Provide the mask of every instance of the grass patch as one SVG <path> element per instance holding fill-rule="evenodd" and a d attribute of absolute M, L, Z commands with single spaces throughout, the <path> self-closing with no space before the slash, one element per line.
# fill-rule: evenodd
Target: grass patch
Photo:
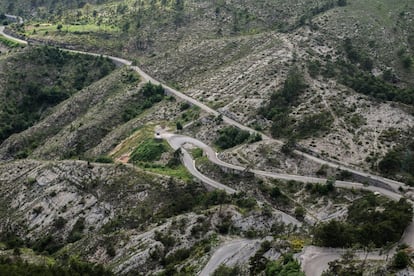
<path fill-rule="evenodd" d="M 161 141 L 158 141 L 154 139 L 148 139 L 141 143 L 133 152 L 131 156 L 131 160 L 133 163 L 142 162 L 150 162 L 159 160 L 164 152 L 167 152 L 167 148 L 165 144 Z"/>
<path fill-rule="evenodd" d="M 147 171 L 163 175 L 172 176 L 170 177 L 178 178 L 187 182 L 188 181 L 192 181 L 193 177 L 187 170 L 183 165 L 178 166 L 174 168 L 170 168 L 162 165 L 147 164 L 143 164 L 144 168 Z"/>
<path fill-rule="evenodd" d="M 7 38 L 3 36 L 0 36 L 0 43 L 10 48 L 24 47 L 24 44 L 21 44 L 13 40 Z"/>

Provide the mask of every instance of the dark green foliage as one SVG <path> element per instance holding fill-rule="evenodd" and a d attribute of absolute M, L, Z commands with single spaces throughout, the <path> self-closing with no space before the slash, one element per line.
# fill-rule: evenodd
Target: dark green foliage
<path fill-rule="evenodd" d="M 242 193 L 238 193 L 233 196 L 234 203 L 238 206 L 238 207 L 250 210 L 254 208 L 257 204 L 255 199 L 251 197 L 248 197 L 246 194 Z"/>
<path fill-rule="evenodd" d="M 180 148 L 175 151 L 171 159 L 168 161 L 167 166 L 167 167 L 171 168 L 175 168 L 181 164 L 181 157 L 182 153 L 181 148 Z"/>
<path fill-rule="evenodd" d="M 402 64 L 405 69 L 411 69 L 411 68 L 413 64 L 413 58 L 409 55 L 405 54 L 407 55 L 402 56 L 401 59 Z"/>
<path fill-rule="evenodd" d="M 368 74 L 363 73 L 356 71 L 351 74 L 347 74 L 342 78 L 342 82 L 356 91 L 356 92 L 377 98 L 382 100 L 393 101 L 399 102 L 412 105 L 414 104 L 414 89 L 412 88 L 401 89 L 394 86 L 385 82 L 381 79 Z"/>
<path fill-rule="evenodd" d="M 280 261 L 269 261 L 266 266 L 265 275 L 268 276 L 303 276 L 305 275 L 301 270 L 300 264 L 295 260 L 291 254 L 285 254 Z"/>
<path fill-rule="evenodd" d="M 0 114 L 0 142 L 7 138 L 12 134 L 25 130 L 38 120 L 52 107 L 71 96 L 79 90 L 87 86 L 106 75 L 116 66 L 106 58 L 75 54 L 62 51 L 55 48 L 47 47 L 42 47 L 38 48 L 31 48 L 24 52 L 9 59 L 3 71 L 4 72 L 2 77 L 5 81 L 2 93 L 7 100 L 0 102 L 0 107 L 2 111 Z"/>
<path fill-rule="evenodd" d="M 162 233 L 158 231 L 155 231 L 154 235 L 154 239 L 157 241 L 159 241 L 164 245 L 167 250 L 171 249 L 176 243 L 176 241 L 174 237 L 170 235 Z"/>
<path fill-rule="evenodd" d="M 189 103 L 187 102 L 183 102 L 180 106 L 180 110 L 183 111 L 189 109 L 191 107 Z"/>
<path fill-rule="evenodd" d="M 254 133 L 256 134 L 251 134 L 249 139 L 249 143 L 253 143 L 257 142 L 262 141 L 262 135 L 258 133 Z"/>
<path fill-rule="evenodd" d="M 378 168 L 383 174 L 392 176 L 399 174 L 403 174 L 403 179 L 408 181 L 414 177 L 414 142 L 406 141 L 406 146 L 401 146 L 389 151 L 385 156 L 378 164 Z"/>
<path fill-rule="evenodd" d="M 268 119 L 272 120 L 271 133 L 273 137 L 286 137 L 292 135 L 294 122 L 289 115 L 291 108 L 295 106 L 298 102 L 298 98 L 303 91 L 307 87 L 301 74 L 295 67 L 289 73 L 287 79 L 286 79 L 282 88 L 271 95 L 270 102 L 259 110 L 259 113 Z"/>
<path fill-rule="evenodd" d="M 298 206 L 300 207 L 296 207 L 294 211 L 295 216 L 298 220 L 303 221 L 305 217 L 306 213 L 306 210 L 302 207 Z"/>
<path fill-rule="evenodd" d="M 316 114 L 308 115 L 303 118 L 301 122 L 299 122 L 293 131 L 293 134 L 296 139 L 303 139 L 319 135 L 325 133 L 329 131 L 334 120 L 332 116 L 329 112 L 323 112 Z"/>
<path fill-rule="evenodd" d="M 344 42 L 344 49 L 347 56 L 350 61 L 355 64 L 355 63 L 359 63 L 360 68 L 366 71 L 371 71 L 373 67 L 373 61 L 369 58 L 367 54 L 354 46 L 351 39 L 350 38 L 346 38 Z"/>
<path fill-rule="evenodd" d="M 106 253 L 109 255 L 107 256 L 114 257 L 116 256 L 116 251 L 113 245 L 112 244 L 108 244 L 110 245 L 107 245 L 106 249 Z"/>
<path fill-rule="evenodd" d="M 85 219 L 83 218 L 79 218 L 76 222 L 68 236 L 68 242 L 71 243 L 75 242 L 82 238 L 82 234 L 85 227 L 84 225 Z"/>
<path fill-rule="evenodd" d="M 296 142 L 294 138 L 290 137 L 286 143 L 282 146 L 281 151 L 283 153 L 289 156 L 293 155 L 293 153 L 296 147 Z"/>
<path fill-rule="evenodd" d="M 414 88 L 410 87 L 406 88 L 399 88 L 387 82 L 387 81 L 394 82 L 396 77 L 389 71 L 385 71 L 383 77 L 376 77 L 368 72 L 364 72 L 361 68 L 355 65 L 353 59 L 360 59 L 358 52 L 353 48 L 347 52 L 348 58 L 353 62 L 339 61 L 335 63 L 327 63 L 326 67 L 330 67 L 324 76 L 331 78 L 337 76 L 341 83 L 355 90 L 356 92 L 370 96 L 377 99 L 391 101 L 400 102 L 405 104 L 414 105 Z"/>
<path fill-rule="evenodd" d="M 263 255 L 271 248 L 271 245 L 269 241 L 265 241 L 261 244 L 261 248 L 257 251 L 255 255 L 250 258 L 250 274 L 253 275 L 257 275 L 265 269 L 268 261 Z"/>
<path fill-rule="evenodd" d="M 5 232 L 0 233 L 0 241 L 4 243 L 7 247 L 8 249 L 12 249 L 20 247 L 24 245 L 24 241 L 12 231 L 3 231 Z"/>
<path fill-rule="evenodd" d="M 40 252 L 44 252 L 48 254 L 52 254 L 56 252 L 63 247 L 63 246 L 62 242 L 57 240 L 51 235 L 47 235 L 42 237 L 37 240 L 32 244 L 29 246 L 35 251 Z"/>
<path fill-rule="evenodd" d="M 162 218 L 166 218 L 188 212 L 201 207 L 208 208 L 211 206 L 225 204 L 234 204 L 241 208 L 252 209 L 256 206 L 256 201 L 252 198 L 243 193 L 239 193 L 232 195 L 227 195 L 224 191 L 218 190 L 207 192 L 200 186 L 192 182 L 184 186 L 179 186 L 171 179 L 168 185 L 167 191 L 165 193 L 164 205 L 158 212 L 157 217 Z"/>
<path fill-rule="evenodd" d="M 66 225 L 67 221 L 67 220 L 62 217 L 59 216 L 57 219 L 55 219 L 53 224 L 56 229 L 61 229 Z"/>
<path fill-rule="evenodd" d="M 190 257 L 191 249 L 183 248 L 181 249 L 179 249 L 172 253 L 167 256 L 162 262 L 163 265 L 166 266 L 172 265 L 180 263 Z"/>
<path fill-rule="evenodd" d="M 182 124 L 180 123 L 182 122 L 177 122 L 176 125 L 176 129 L 178 130 L 182 130 L 183 128 Z"/>
<path fill-rule="evenodd" d="M 379 247 L 394 242 L 398 241 L 405 229 L 411 221 L 412 213 L 412 207 L 404 198 L 397 202 L 390 202 L 380 205 L 380 199 L 374 195 L 370 195 L 362 199 L 355 201 L 348 209 L 348 217 L 346 222 L 332 221 L 319 225 L 315 230 L 315 242 L 320 245 L 331 247 L 347 247 L 358 244 L 367 246 L 372 243 Z M 381 207 L 385 210 L 380 210 L 376 207 Z"/>
<path fill-rule="evenodd" d="M 213 276 L 231 276 L 240 275 L 240 269 L 238 266 L 232 267 L 228 267 L 222 264 L 214 271 Z"/>
<path fill-rule="evenodd" d="M 224 128 L 219 131 L 220 135 L 219 136 L 215 141 L 214 143 L 219 147 L 222 149 L 227 149 L 235 146 L 244 142 L 248 140 L 250 136 L 250 134 L 248 131 L 242 130 L 238 128 L 233 126 L 229 126 Z"/>
<path fill-rule="evenodd" d="M 295 69 L 291 70 L 286 80 L 285 80 L 283 88 L 276 92 L 271 95 L 271 98 L 269 103 L 261 109 L 261 114 L 270 119 L 274 119 L 275 116 L 279 116 L 279 114 L 284 114 L 286 110 L 291 106 L 293 106 L 297 103 L 297 99 L 300 94 L 304 89 L 306 87 L 302 75 Z"/>
<path fill-rule="evenodd" d="M 308 64 L 308 71 L 310 76 L 314 78 L 315 78 L 320 74 L 322 65 L 321 64 L 318 60 L 314 60 L 316 61 L 309 61 Z"/>
<path fill-rule="evenodd" d="M 393 259 L 393 267 L 395 267 L 397 269 L 403 269 L 407 267 L 410 263 L 410 259 L 406 252 L 404 251 L 398 251 L 395 255 Z"/>
<path fill-rule="evenodd" d="M 379 162 L 378 167 L 380 171 L 386 174 L 393 174 L 399 171 L 400 171 L 402 164 L 401 155 L 396 151 L 391 151 L 386 154 L 386 156 Z"/>
<path fill-rule="evenodd" d="M 270 198 L 276 206 L 281 207 L 289 206 L 290 202 L 289 198 L 276 186 L 271 187 L 267 187 L 263 185 L 262 184 L 259 188 L 265 196 L 269 195 L 271 197 Z"/>
<path fill-rule="evenodd" d="M 353 175 L 352 173 L 346 170 L 341 170 L 337 175 L 337 179 L 340 180 L 347 180 L 352 179 Z"/>
<path fill-rule="evenodd" d="M 135 95 L 133 100 L 129 108 L 125 109 L 122 115 L 124 122 L 126 122 L 134 118 L 140 114 L 146 109 L 150 108 L 156 103 L 161 101 L 164 97 L 165 93 L 164 88 L 160 85 L 155 85 L 150 82 L 148 82 L 140 89 L 139 93 Z"/>
<path fill-rule="evenodd" d="M 160 159 L 161 155 L 165 152 L 166 152 L 166 148 L 164 144 L 161 142 L 153 139 L 149 139 L 140 144 L 133 152 L 131 156 L 131 161 L 134 162 L 150 162 L 155 161 Z"/>
<path fill-rule="evenodd" d="M 321 3 L 317 2 L 316 6 L 308 8 L 305 14 L 302 15 L 299 19 L 298 23 L 296 24 L 298 28 L 299 27 L 308 24 L 312 26 L 312 21 L 313 17 L 317 15 L 325 12 L 335 7 L 336 5 L 335 1 L 326 1 Z"/>
<path fill-rule="evenodd" d="M 113 159 L 111 157 L 107 156 L 98 156 L 95 160 L 95 162 L 100 163 L 113 163 Z"/>
<path fill-rule="evenodd" d="M 338 6 L 341 6 L 342 7 L 347 5 L 347 0 L 338 0 Z"/>
<path fill-rule="evenodd" d="M 71 260 L 69 264 L 45 265 L 35 264 L 31 264 L 26 261 L 21 260 L 20 258 L 14 259 L 4 257 L 0 257 L 0 275 L 17 276 L 79 276 L 83 275 L 94 276 L 108 276 L 113 275 L 111 271 L 106 270 L 102 265 L 96 265 L 89 263 L 76 260 Z"/>
<path fill-rule="evenodd" d="M 311 194 L 317 194 L 321 196 L 325 196 L 335 191 L 335 187 L 334 185 L 335 181 L 330 179 L 328 179 L 325 185 L 321 184 L 312 184 L 308 183 L 305 187 Z"/>

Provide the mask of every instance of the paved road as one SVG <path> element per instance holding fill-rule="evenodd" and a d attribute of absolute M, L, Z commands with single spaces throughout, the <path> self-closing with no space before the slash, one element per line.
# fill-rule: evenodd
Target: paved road
<path fill-rule="evenodd" d="M 298 257 L 303 271 L 309 276 L 317 276 L 321 275 L 323 271 L 327 269 L 329 262 L 342 258 L 341 257 L 346 250 L 330 248 L 324 248 L 312 246 L 306 248 Z M 210 147 L 204 143 L 196 139 L 187 136 L 168 133 L 164 133 L 160 131 L 161 137 L 165 138 L 174 149 L 183 148 L 186 143 L 194 145 L 202 149 L 210 161 L 220 166 L 241 171 L 245 171 L 244 167 L 238 166 L 224 162 L 217 157 L 217 153 Z M 207 265 L 200 274 L 204 276 L 211 273 L 232 254 L 235 252 L 238 246 L 242 246 L 245 242 L 241 241 L 224 245 L 213 256 Z M 392 200 L 398 200 L 403 197 L 396 192 L 386 189 L 374 186 L 365 186 L 361 183 L 357 183 L 344 181 L 336 181 L 335 185 L 338 187 L 350 189 L 350 188 L 366 190 L 379 193 Z M 250 170 L 257 175 L 279 179 L 325 184 L 327 179 L 275 173 L 257 170 Z M 196 169 L 192 157 L 184 150 L 185 154 L 184 159 L 184 164 L 191 174 L 198 178 L 208 185 L 212 185 L 208 182 L 198 177 L 194 172 L 200 173 Z M 414 248 L 414 221 L 407 228 L 400 242 L 405 243 Z M 368 260 L 381 260 L 385 259 L 386 255 L 379 255 L 378 252 L 368 253 Z M 356 255 L 361 259 L 365 259 L 365 253 L 361 252 Z M 283 220 L 289 220 L 290 216 L 285 214 L 288 217 Z M 392 255 L 395 250 L 389 253 Z"/>
<path fill-rule="evenodd" d="M 7 37 L 6 38 L 21 44 L 27 45 L 28 43 L 27 41 L 23 40 L 22 40 L 18 38 L 13 37 L 5 33 L 4 32 L 5 27 L 4 26 L 0 26 L 0 35 L 5 36 L 3 37 Z"/>
<path fill-rule="evenodd" d="M 339 187 L 350 188 L 359 188 L 378 192 L 389 198 L 396 199 L 402 197 L 396 192 L 399 187 L 406 186 L 402 183 L 367 173 L 351 168 L 346 164 L 342 164 L 324 160 L 314 156 L 296 150 L 295 153 L 320 164 L 324 164 L 336 168 L 340 167 L 358 175 L 378 180 L 389 185 L 390 189 L 388 190 L 372 186 L 366 187 L 359 183 L 348 182 L 344 181 L 337 181 L 336 184 Z M 172 145 L 178 145 L 182 142 L 187 143 L 192 143 L 202 148 L 210 160 L 218 165 L 237 170 L 244 170 L 243 167 L 228 164 L 218 159 L 216 153 L 206 145 L 199 141 L 189 137 L 179 136 L 174 136 L 168 138 Z M 236 191 L 217 182 L 201 174 L 195 167 L 194 162 L 189 154 L 184 150 L 184 162 L 187 168 L 194 176 L 213 187 L 226 190 L 226 192 L 233 193 Z M 316 183 L 325 183 L 326 179 L 315 178 L 311 177 L 273 173 L 256 170 L 251 171 L 258 175 L 282 179 Z M 216 116 L 220 115 L 220 113 L 200 102 L 168 86 L 163 85 L 166 92 L 171 94 L 198 107 L 207 112 Z M 149 81 L 155 84 L 161 84 L 136 66 L 132 66 L 132 62 L 128 60 L 112 56 L 102 55 L 108 57 L 116 63 L 129 66 L 140 74 L 144 80 Z M 410 246 L 414 247 L 414 222 L 407 229 L 404 235 L 403 240 L 407 242 Z M 228 124 L 233 125 L 250 132 L 257 133 L 255 130 L 243 125 L 228 117 L 223 115 L 223 121 Z M 4 27 L 0 26 L 0 34 L 19 43 L 27 44 L 26 41 L 13 37 L 4 33 Z M 64 49 L 63 50 L 89 55 L 100 56 L 100 54 Z M 272 140 L 280 144 L 283 142 L 274 139 L 262 134 L 264 140 Z M 320 274 L 312 274 L 312 271 L 305 267 L 305 272 L 311 276 Z M 326 259 L 321 258 L 321 262 L 327 264 Z M 310 267 L 319 267 L 319 263 Z"/>
<path fill-rule="evenodd" d="M 346 250 L 342 249 L 332 248 L 327 248 L 312 246 L 308 246 L 301 252 L 303 253 L 298 254 L 297 258 L 301 264 L 303 270 L 306 274 L 306 276 L 320 276 L 329 266 L 329 262 L 340 259 L 345 252 L 346 254 Z M 387 260 L 387 253 L 380 255 L 379 252 L 371 252 L 366 255 L 366 252 L 360 251 L 355 253 L 355 257 L 358 259 L 363 260 L 367 257 L 367 260 Z M 388 252 L 388 256 L 392 256 L 396 250 L 392 249 Z"/>
<path fill-rule="evenodd" d="M 8 14 L 4 14 L 7 18 L 12 20 L 14 21 L 18 21 L 19 24 L 23 24 L 24 22 L 23 18 L 18 16 Z"/>
<path fill-rule="evenodd" d="M 229 242 L 223 244 L 220 248 L 216 250 L 211 258 L 207 264 L 199 274 L 199 276 L 209 276 L 222 264 L 234 265 L 238 262 L 243 263 L 247 261 L 257 251 L 259 242 L 258 240 L 236 240 Z"/>
<path fill-rule="evenodd" d="M 204 104 L 166 85 L 161 83 L 150 76 L 137 66 L 133 66 L 131 61 L 121 58 L 105 55 L 101 56 L 107 57 L 115 62 L 115 63 L 129 66 L 141 75 L 144 80 L 149 81 L 155 84 L 160 84 L 163 86 L 167 93 L 171 94 L 193 105 L 197 106 L 203 110 L 215 116 L 219 116 L 220 113 Z M 296 150 L 295 153 L 320 164 L 324 164 L 334 168 L 340 167 L 360 176 L 367 177 L 380 181 L 389 185 L 392 190 L 396 191 L 400 187 L 405 187 L 403 183 L 368 173 L 362 172 L 350 167 L 346 164 L 342 164 L 339 162 L 333 162 L 322 159 L 300 151 Z M 252 133 L 260 133 L 249 127 L 245 126 L 234 120 L 222 114 L 223 121 L 228 124 L 238 127 L 241 129 L 246 130 Z M 64 50 L 88 55 L 100 56 L 100 54 L 66 49 L 61 49 Z M 284 142 L 272 138 L 261 133 L 263 140 L 271 140 L 280 144 Z M 0 32 L 7 37 L 16 41 L 27 44 L 27 42 L 7 35 L 3 33 L 4 27 L 0 31 Z"/>
<path fill-rule="evenodd" d="M 191 137 L 169 133 L 161 132 L 160 134 L 162 138 L 166 139 L 171 146 L 175 149 L 182 148 L 182 146 L 188 143 L 198 147 L 202 149 L 209 160 L 219 166 L 239 171 L 246 171 L 245 167 L 235 165 L 227 163 L 219 159 L 216 152 L 211 147 L 196 139 Z M 293 180 L 301 182 L 325 184 L 328 179 L 305 176 L 268 172 L 254 169 L 249 171 L 255 174 L 255 175 L 284 180 Z M 374 186 L 364 186 L 363 184 L 349 181 L 336 181 L 335 184 L 337 187 L 346 188 L 362 189 L 380 193 L 385 196 L 393 200 L 399 200 L 402 196 L 396 192 Z M 184 149 L 187 167 L 193 175 L 192 171 L 196 170 L 193 162 L 191 158 Z M 192 162 L 190 163 L 189 158 L 190 158 Z M 210 183 L 204 182 L 208 184 Z"/>

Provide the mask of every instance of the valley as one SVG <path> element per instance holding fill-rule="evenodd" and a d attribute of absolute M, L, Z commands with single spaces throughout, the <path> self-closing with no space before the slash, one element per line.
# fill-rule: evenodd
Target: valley
<path fill-rule="evenodd" d="M 89 24 L 96 24 L 90 15 L 92 9 L 98 20 L 108 12 L 115 15 L 101 28 L 90 28 L 82 23 L 78 29 L 72 29 L 43 24 L 41 17 L 29 16 L 22 22 L 0 29 L 5 40 L 28 46 L 21 48 L 4 41 L 0 59 L 0 72 L 4 74 L 12 63 L 17 77 L 19 58 L 37 51 L 53 52 L 99 66 L 101 75 L 90 69 L 76 75 L 95 74 L 96 78 L 79 86 L 68 84 L 78 90 L 33 112 L 34 120 L 10 133 L 5 132 L 0 148 L 0 179 L 2 194 L 1 255 L 17 262 L 22 258 L 35 266 L 42 266 L 36 259 L 48 257 L 57 269 L 64 269 L 74 255 L 93 273 L 113 273 L 117 275 L 251 275 L 290 275 L 372 275 L 412 270 L 410 263 L 413 236 L 412 207 L 413 121 L 411 70 L 402 61 L 411 54 L 410 45 L 400 57 L 402 63 L 384 56 L 391 44 L 410 36 L 409 20 L 411 5 L 361 7 L 354 0 L 344 6 L 330 1 L 307 13 L 310 4 L 300 0 L 291 15 L 285 10 L 276 30 L 271 27 L 275 22 L 256 4 L 247 1 L 241 5 L 258 18 L 243 15 L 237 3 L 218 1 L 215 20 L 221 15 L 221 30 L 208 29 L 215 21 L 201 20 L 198 12 L 211 9 L 211 3 L 182 2 L 153 5 L 139 0 L 135 6 L 125 3 L 124 18 L 137 15 L 149 25 L 135 27 L 139 33 L 158 30 L 158 41 L 139 40 L 135 48 L 126 43 L 123 50 L 114 47 L 121 37 L 134 40 L 135 33 L 115 28 L 123 5 L 92 3 L 88 8 L 74 9 L 60 16 L 61 23 L 75 14 Z M 398 22 L 399 31 L 380 47 L 365 48 L 357 38 L 348 44 L 347 30 L 343 32 L 344 47 L 335 43 L 342 26 L 334 25 L 334 18 L 358 17 L 356 7 L 371 11 L 405 9 Z M 22 89 L 2 81 L 0 92 L 6 104 L 12 96 L 24 103 L 22 96 L 33 93 L 30 88 L 19 96 L 10 93 Z M 152 13 L 164 16 L 164 25 L 146 16 Z M 32 58 L 25 62 L 38 72 L 43 70 Z M 98 42 L 102 32 L 107 34 L 108 43 Z M 53 76 L 43 73 L 46 82 L 54 84 Z M 358 31 L 376 28 L 369 23 Z M 86 34 L 93 40 L 76 41 Z M 59 76 L 58 86 L 69 82 Z M 377 21 L 388 29 L 390 21 Z M 175 23 L 175 33 L 171 30 L 170 19 Z M 233 19 L 233 26 L 228 25 L 227 16 Z M 45 47 L 41 44 L 54 45 L 60 48 Z M 350 248 L 341 251 L 329 247 Z M 391 79 L 384 77 L 390 69 Z"/>

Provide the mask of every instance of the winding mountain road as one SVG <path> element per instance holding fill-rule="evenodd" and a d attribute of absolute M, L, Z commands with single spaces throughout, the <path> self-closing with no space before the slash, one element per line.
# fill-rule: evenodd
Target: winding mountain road
<path fill-rule="evenodd" d="M 163 86 L 167 94 L 171 94 L 180 99 L 200 108 L 202 110 L 215 116 L 222 115 L 223 121 L 228 124 L 250 132 L 260 134 L 264 140 L 271 140 L 279 144 L 283 144 L 281 140 L 274 139 L 268 136 L 242 124 L 224 115 L 204 104 L 166 85 L 161 83 L 146 73 L 141 68 L 132 65 L 132 61 L 125 59 L 113 56 L 75 50 L 60 48 L 63 50 L 81 54 L 106 57 L 114 61 L 116 64 L 129 66 L 139 74 L 142 76 L 143 80 L 152 82 L 157 85 L 159 84 Z M 400 187 L 404 187 L 405 184 L 397 181 L 357 170 L 357 169 L 351 167 L 347 164 L 336 161 L 335 162 L 326 160 L 320 158 L 298 150 L 293 152 L 321 165 L 326 165 L 333 168 L 341 168 L 360 176 L 376 180 L 389 186 L 391 190 L 397 191 Z M 27 41 L 9 35 L 4 32 L 4 26 L 0 26 L 0 34 L 7 38 L 23 44 L 28 44 Z M 11 15 L 6 16 L 16 18 L 22 23 L 24 19 Z"/>
<path fill-rule="evenodd" d="M 5 26 L 0 26 L 0 35 L 1 35 L 8 39 L 21 44 L 27 45 L 29 43 L 26 41 L 9 35 L 4 32 L 5 28 Z"/>
<path fill-rule="evenodd" d="M 264 140 L 271 140 L 279 144 L 283 144 L 283 142 L 272 138 L 240 123 L 224 115 L 204 104 L 166 85 L 161 83 L 146 73 L 140 68 L 137 66 L 133 66 L 131 61 L 122 58 L 94 53 L 67 49 L 61 49 L 63 50 L 75 53 L 89 55 L 106 57 L 114 61 L 116 64 L 129 66 L 139 74 L 140 74 L 144 81 L 150 82 L 157 85 L 162 85 L 166 92 L 166 93 L 174 96 L 195 106 L 197 106 L 204 111 L 213 115 L 216 116 L 222 115 L 223 121 L 228 124 L 253 133 L 257 133 L 261 134 Z M 371 179 L 376 180 L 389 186 L 389 190 L 396 191 L 401 187 L 404 187 L 406 184 L 383 177 L 360 171 L 340 162 L 335 162 L 324 160 L 320 158 L 298 150 L 293 151 L 298 155 L 302 156 L 307 159 L 322 165 L 326 165 L 330 167 L 344 169 L 357 175 Z M 28 44 L 27 41 L 22 40 L 9 35 L 4 32 L 4 26 L 0 26 L 0 34 L 19 43 Z M 296 179 L 300 182 L 304 180 Z M 289 179 L 295 180 L 290 177 Z M 282 175 L 278 176 L 282 178 Z"/>
<path fill-rule="evenodd" d="M 181 148 L 184 154 L 184 164 L 191 174 L 192 174 L 205 183 L 215 188 L 220 188 L 223 184 L 217 185 L 215 182 L 205 181 L 195 175 L 200 173 L 195 167 L 194 161 L 191 156 L 183 147 L 186 144 L 191 144 L 202 149 L 209 160 L 219 166 L 238 171 L 246 171 L 245 167 L 235 165 L 227 163 L 219 159 L 217 154 L 211 147 L 200 141 L 194 138 L 182 135 L 174 134 L 160 131 L 160 135 L 170 144 L 172 148 L 176 150 Z M 292 180 L 307 183 L 311 183 L 326 184 L 327 179 L 306 176 L 277 173 L 258 170 L 253 169 L 248 171 L 255 174 L 255 175 L 277 179 L 288 180 Z M 402 196 L 395 192 L 380 187 L 372 186 L 366 186 L 360 183 L 345 181 L 336 181 L 335 186 L 342 188 L 350 188 L 367 190 L 374 192 L 378 192 L 384 196 L 393 200 L 399 200 Z M 233 188 L 228 192 L 234 193 Z"/>
<path fill-rule="evenodd" d="M 336 181 L 336 187 L 370 190 L 374 192 L 378 192 L 391 199 L 396 200 L 402 197 L 397 191 L 400 187 L 404 187 L 404 184 L 393 180 L 357 170 L 346 164 L 324 160 L 301 151 L 295 150 L 295 153 L 315 162 L 320 164 L 324 164 L 334 168 L 339 168 L 347 170 L 357 175 L 373 179 L 388 185 L 388 189 L 372 186 L 365 186 L 359 183 L 343 181 Z M 134 70 L 142 76 L 143 80 L 162 85 L 167 93 L 198 107 L 204 111 L 215 116 L 222 115 L 223 121 L 228 124 L 235 126 L 253 133 L 260 133 L 222 114 L 202 103 L 172 88 L 161 83 L 150 76 L 143 71 L 137 66 L 133 66 L 131 61 L 121 58 L 106 55 L 102 55 L 112 60 L 117 64 L 130 66 Z M 163 136 L 170 144 L 175 149 L 181 148 L 184 144 L 189 143 L 202 148 L 209 160 L 214 163 L 220 166 L 235 170 L 244 171 L 244 167 L 229 164 L 220 160 L 213 149 L 200 141 L 190 137 L 179 135 L 164 133 Z M 308 276 L 320 275 L 320 267 L 326 266 L 333 257 L 340 258 L 338 251 L 330 251 L 327 249 L 317 249 L 313 248 L 310 254 L 312 256 L 302 262 L 302 267 Z M 235 193 L 236 191 L 201 174 L 195 167 L 194 161 L 189 153 L 183 148 L 183 163 L 192 175 L 214 188 L 222 189 L 229 193 Z M 283 174 L 268 172 L 257 170 L 249 170 L 254 174 L 266 177 L 289 180 L 314 183 L 326 183 L 326 179 L 294 175 Z M 231 252 L 243 245 L 246 242 L 240 242 L 229 246 L 225 246 L 223 250 L 217 252 L 210 261 L 204 271 L 211 272 L 214 267 Z M 414 222 L 406 230 L 406 231 L 401 241 L 414 248 Z M 0 26 L 0 34 L 9 39 L 22 44 L 28 44 L 27 41 L 9 35 L 4 32 L 4 26 Z M 82 54 L 97 56 L 102 56 L 100 54 L 66 49 L 61 50 Z M 261 133 L 263 140 L 271 140 L 282 145 L 282 142 L 271 138 Z"/>
<path fill-rule="evenodd" d="M 236 265 L 237 262 L 242 263 L 245 261 L 248 261 L 251 256 L 254 255 L 260 245 L 259 240 L 249 240 L 241 239 L 227 242 L 222 245 L 215 251 L 207 264 L 203 269 L 198 275 L 201 276 L 208 276 L 212 274 L 221 264 L 230 265 L 228 266 Z"/>
<path fill-rule="evenodd" d="M 201 174 L 196 167 L 191 155 L 184 149 L 185 144 L 191 144 L 202 149 L 205 154 L 210 161 L 220 166 L 230 169 L 241 171 L 245 171 L 244 167 L 238 166 L 224 162 L 218 158 L 217 154 L 211 147 L 200 141 L 191 137 L 164 132 L 158 129 L 157 132 L 175 149 L 181 148 L 183 153 L 183 163 L 190 173 L 205 183 L 215 188 L 223 189 L 224 186 L 231 191 L 224 189 L 232 194 L 234 190 L 222 184 L 218 183 Z M 302 269 L 307 276 L 317 276 L 321 275 L 323 271 L 327 269 L 329 262 L 340 259 L 347 250 L 332 248 L 325 248 L 313 246 L 309 246 L 296 256 L 301 264 Z M 210 260 L 199 275 L 204 276 L 211 275 L 218 266 L 226 261 L 230 256 L 234 255 L 237 249 L 246 246 L 247 241 L 243 240 L 238 240 L 231 243 L 224 244 L 215 252 Z M 334 186 L 350 189 L 361 189 L 379 193 L 392 200 L 398 200 L 403 197 L 399 193 L 375 186 L 366 186 L 359 183 L 344 181 L 336 181 Z M 256 175 L 278 179 L 293 180 L 304 182 L 326 184 L 326 179 L 303 176 L 283 174 L 269 172 L 257 170 L 250 170 Z M 356 258 L 360 259 L 375 260 L 383 260 L 388 259 L 388 255 L 395 254 L 395 249 L 391 249 L 385 256 L 379 252 L 372 252 L 368 254 L 364 252 L 357 252 Z M 408 245 L 414 248 L 414 221 L 407 228 L 400 242 Z M 289 221 L 289 215 L 285 214 L 284 221 Z M 198 177 L 197 175 L 202 175 L 203 178 Z"/>

